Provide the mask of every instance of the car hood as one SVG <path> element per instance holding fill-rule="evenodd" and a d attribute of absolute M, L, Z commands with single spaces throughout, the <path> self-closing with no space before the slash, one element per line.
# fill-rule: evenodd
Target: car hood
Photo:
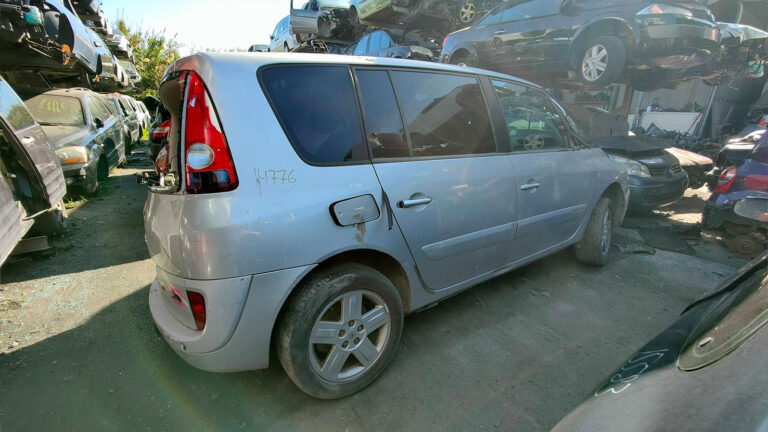
<path fill-rule="evenodd" d="M 591 143 L 609 153 L 619 154 L 632 157 L 638 157 L 656 155 L 661 154 L 668 146 L 667 144 L 654 138 L 645 136 L 613 136 L 609 137 L 592 138 Z"/>
<path fill-rule="evenodd" d="M 58 149 L 66 146 L 77 145 L 81 145 L 85 139 L 89 136 L 89 132 L 87 128 L 83 126 L 71 126 L 49 125 L 43 125 L 42 127 L 49 139 L 53 148 Z"/>
<path fill-rule="evenodd" d="M 713 160 L 705 156 L 686 150 L 675 147 L 669 147 L 664 150 L 676 157 L 680 162 L 681 166 L 685 167 L 688 166 L 711 165 L 713 164 Z"/>

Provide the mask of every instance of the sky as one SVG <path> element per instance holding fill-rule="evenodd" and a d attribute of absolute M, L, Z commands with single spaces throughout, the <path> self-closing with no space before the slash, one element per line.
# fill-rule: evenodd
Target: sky
<path fill-rule="evenodd" d="M 103 0 L 102 9 L 108 21 L 115 21 L 117 17 L 123 17 L 131 28 L 140 28 L 144 30 L 165 30 L 166 35 L 171 36 L 176 35 L 176 40 L 184 45 L 179 52 L 183 55 L 206 49 L 246 49 L 253 44 L 268 44 L 270 35 L 278 21 L 289 14 L 290 0 Z M 303 0 L 294 0 L 294 2 L 303 4 Z"/>

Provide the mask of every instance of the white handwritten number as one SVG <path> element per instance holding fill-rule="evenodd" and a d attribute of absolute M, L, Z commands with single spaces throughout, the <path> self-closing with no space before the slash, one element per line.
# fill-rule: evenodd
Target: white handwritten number
<path fill-rule="evenodd" d="M 650 367 L 649 362 L 652 364 L 660 360 L 668 349 L 643 352 L 637 353 L 632 357 L 620 368 L 619 373 L 613 375 L 607 383 L 595 392 L 595 398 L 607 393 L 618 394 L 625 390 L 638 378 Z M 621 372 L 627 372 L 633 369 L 636 370 L 630 375 L 625 377 Z"/>

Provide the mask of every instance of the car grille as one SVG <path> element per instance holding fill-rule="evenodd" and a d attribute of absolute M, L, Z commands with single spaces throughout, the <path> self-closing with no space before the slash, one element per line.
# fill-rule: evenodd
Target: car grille
<path fill-rule="evenodd" d="M 652 177 L 662 177 L 667 176 L 667 171 L 669 168 L 669 173 L 672 174 L 681 173 L 681 168 L 679 164 L 675 163 L 670 168 L 664 167 L 649 167 L 649 172 Z"/>
<path fill-rule="evenodd" d="M 643 197 L 641 201 L 643 205 L 659 205 L 671 203 L 677 200 L 682 196 L 682 192 L 674 191 L 672 192 L 666 192 L 661 194 Z"/>

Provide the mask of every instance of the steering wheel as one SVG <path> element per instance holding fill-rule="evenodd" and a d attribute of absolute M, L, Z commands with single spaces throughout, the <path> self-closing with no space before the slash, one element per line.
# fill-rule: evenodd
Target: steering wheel
<path fill-rule="evenodd" d="M 526 150 L 536 150 L 544 148 L 545 143 L 543 135 L 535 134 L 525 136 L 524 140 L 523 145 Z"/>

